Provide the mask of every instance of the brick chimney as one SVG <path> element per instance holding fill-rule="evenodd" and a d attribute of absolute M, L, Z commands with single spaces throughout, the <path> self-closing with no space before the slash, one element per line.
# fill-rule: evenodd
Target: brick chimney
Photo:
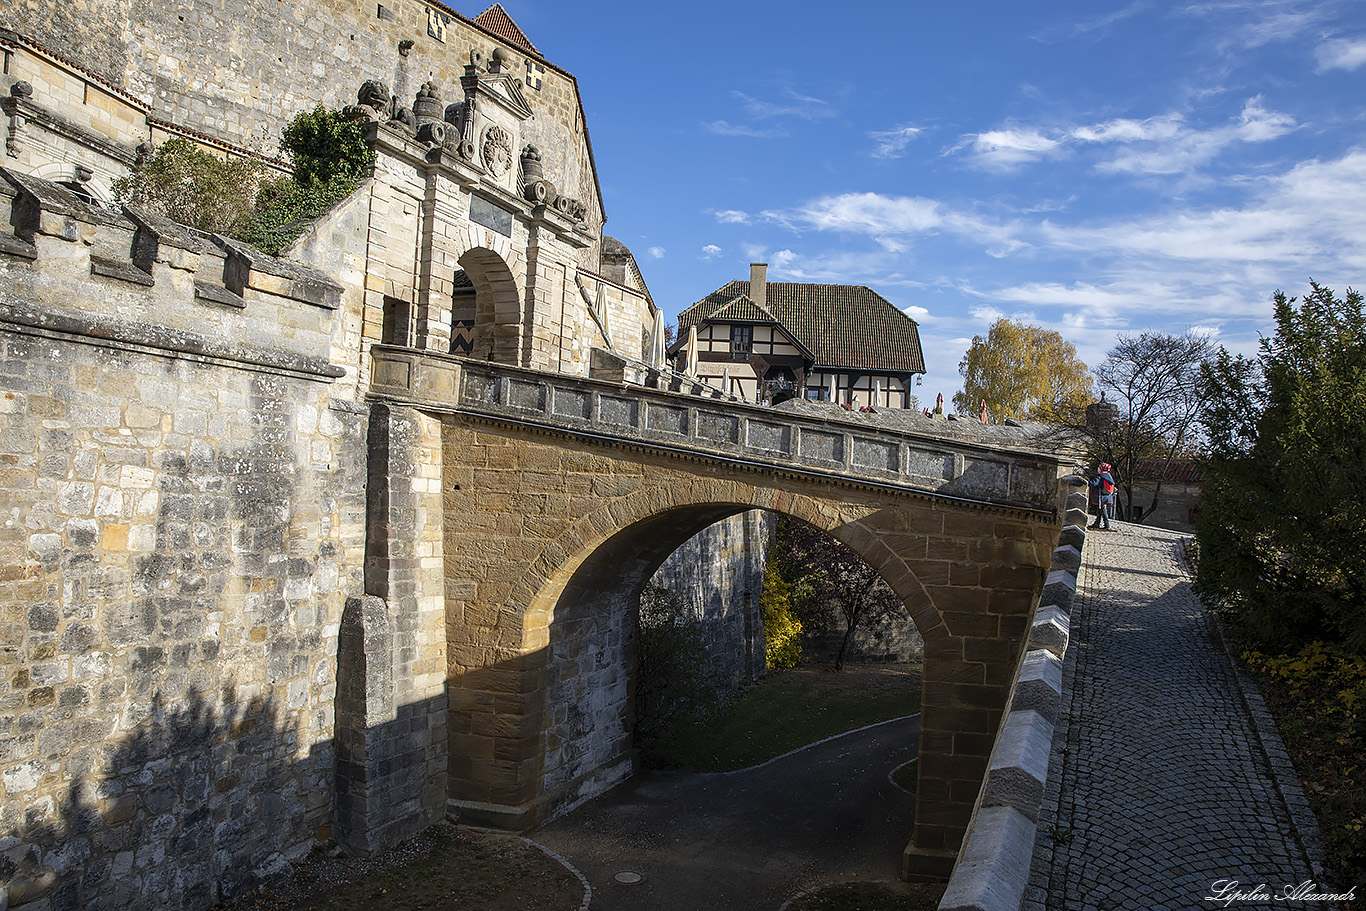
<path fill-rule="evenodd" d="M 751 263 L 751 273 L 749 298 L 760 307 L 766 307 L 766 263 Z"/>

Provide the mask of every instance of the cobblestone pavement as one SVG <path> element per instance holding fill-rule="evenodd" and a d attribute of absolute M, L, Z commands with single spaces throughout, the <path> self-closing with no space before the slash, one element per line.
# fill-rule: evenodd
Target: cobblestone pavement
<path fill-rule="evenodd" d="M 590 911 L 776 911 L 791 894 L 820 884 L 845 880 L 896 880 L 914 817 L 914 797 L 887 780 L 892 769 L 916 757 L 919 716 L 867 728 L 811 747 L 752 770 L 720 774 L 642 774 L 528 835 L 566 859 L 585 875 L 593 889 Z M 638 873 L 644 880 L 630 885 L 616 881 L 617 873 Z"/>
<path fill-rule="evenodd" d="M 1254 688 L 1238 677 L 1214 625 L 1193 591 L 1182 557 L 1182 534 L 1114 522 L 1115 532 L 1090 531 L 1072 617 L 1072 643 L 1065 666 L 1064 715 L 1057 730 L 1025 908 L 1031 911 L 1089 911 L 1255 907 L 1329 907 L 1326 903 L 1275 900 L 1285 885 L 1321 881 L 1308 859 L 1317 838 L 1284 749 L 1273 730 L 1258 733 L 1270 721 Z M 1208 900 L 1220 888 L 1253 894 L 1262 885 L 1265 899 Z M 1296 833 L 1303 830 L 1309 853 Z"/>

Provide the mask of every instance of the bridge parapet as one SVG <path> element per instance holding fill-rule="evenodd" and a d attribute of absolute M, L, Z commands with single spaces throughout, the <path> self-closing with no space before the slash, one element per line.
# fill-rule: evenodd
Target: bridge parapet
<path fill-rule="evenodd" d="M 1030 428 L 961 426 L 915 414 L 885 416 L 844 412 L 836 406 L 803 405 L 798 409 L 771 408 L 738 402 L 698 383 L 688 392 L 531 370 L 395 347 L 374 346 L 371 396 L 474 417 L 532 426 L 600 441 L 696 455 L 744 466 L 824 477 L 833 482 L 871 484 L 1005 506 L 1057 511 L 1058 479 L 1073 461 L 1046 444 Z M 908 419 L 925 424 L 925 430 L 907 426 Z"/>

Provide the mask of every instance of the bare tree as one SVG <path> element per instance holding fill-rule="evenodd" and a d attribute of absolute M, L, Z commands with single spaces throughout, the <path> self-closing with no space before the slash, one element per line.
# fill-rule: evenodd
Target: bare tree
<path fill-rule="evenodd" d="M 844 621 L 844 630 L 835 661 L 835 670 L 842 670 L 848 648 L 856 629 L 872 626 L 907 613 L 903 603 L 875 571 L 856 554 L 837 541 L 803 523 L 788 520 L 781 534 L 782 559 L 795 579 L 794 586 L 799 591 L 806 589 L 804 626 L 811 618 L 813 627 L 827 627 L 831 618 L 825 611 L 832 604 Z"/>
<path fill-rule="evenodd" d="M 1112 419 L 1090 427 L 1099 455 L 1114 466 L 1117 483 L 1124 494 L 1127 518 L 1140 522 L 1157 509 L 1162 480 L 1174 459 L 1196 441 L 1202 398 L 1201 365 L 1212 356 L 1213 348 L 1208 338 L 1187 333 L 1179 335 L 1149 331 L 1121 337 L 1095 373 L 1103 394 L 1109 392 L 1117 413 Z M 1146 510 L 1134 504 L 1134 476 L 1137 463 L 1146 457 L 1164 460 L 1152 502 Z"/>

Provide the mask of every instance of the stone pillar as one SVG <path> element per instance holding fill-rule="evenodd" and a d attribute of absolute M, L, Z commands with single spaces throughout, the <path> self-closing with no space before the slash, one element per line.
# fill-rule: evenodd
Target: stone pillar
<path fill-rule="evenodd" d="M 376 405 L 370 423 L 365 597 L 348 601 L 339 638 L 338 737 L 338 824 L 341 841 L 363 855 L 391 846 L 439 820 L 445 810 L 447 760 L 441 478 L 440 421 L 410 408 Z"/>
<path fill-rule="evenodd" d="M 1029 565 L 986 565 L 975 571 L 969 585 L 937 590 L 935 599 L 945 619 L 945 627 L 926 632 L 915 829 L 903 858 L 903 878 L 915 881 L 944 881 L 950 875 L 973 813 L 1016 670 L 1023 654 L 1029 622 L 1044 580 L 1043 568 Z"/>

